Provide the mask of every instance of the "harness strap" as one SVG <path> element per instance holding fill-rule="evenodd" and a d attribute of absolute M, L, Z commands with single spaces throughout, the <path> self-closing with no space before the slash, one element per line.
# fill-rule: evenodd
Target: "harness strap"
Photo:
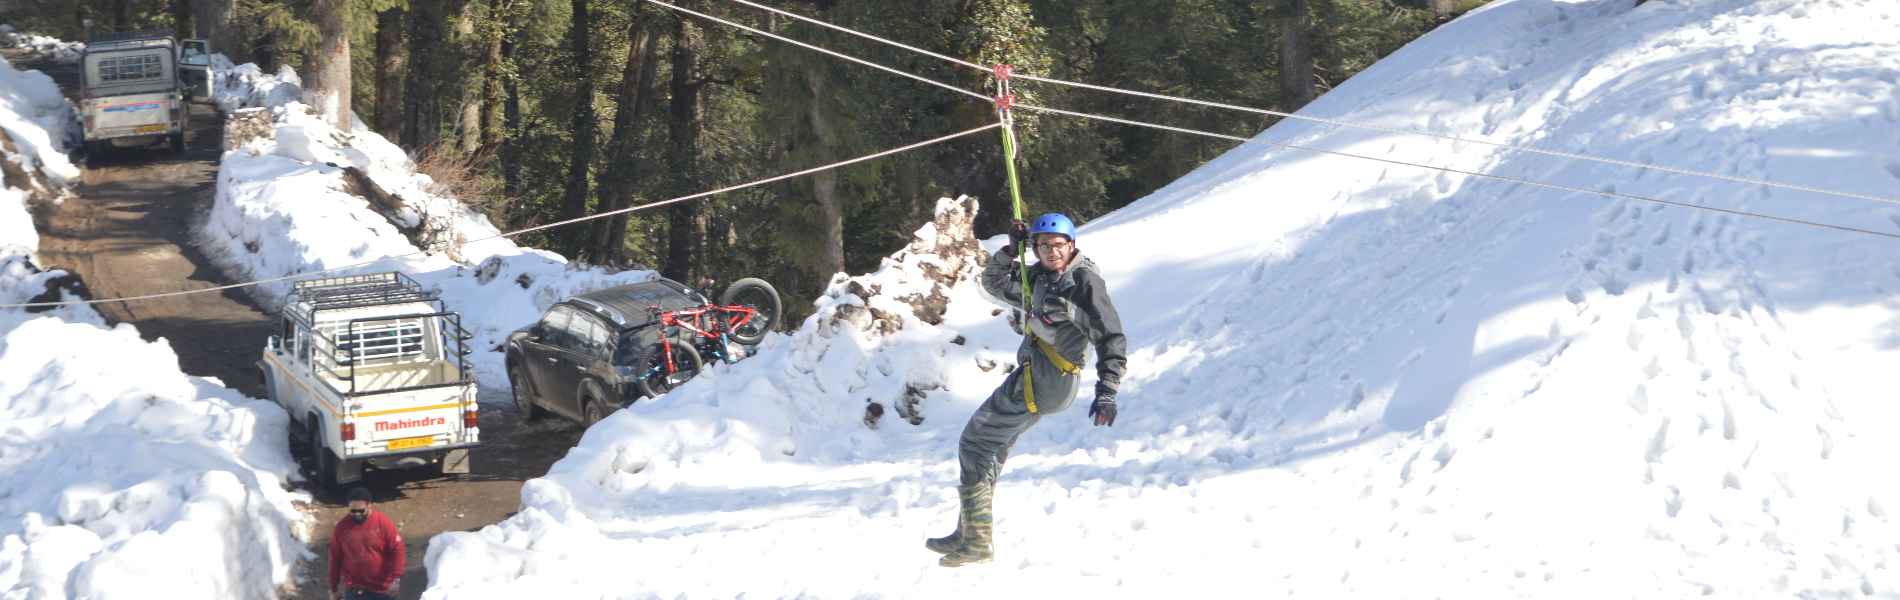
<path fill-rule="evenodd" d="M 1066 375 L 1076 375 L 1081 371 L 1080 367 L 1071 362 L 1061 355 L 1050 343 L 1032 333 L 1030 334 L 1046 357 Z"/>

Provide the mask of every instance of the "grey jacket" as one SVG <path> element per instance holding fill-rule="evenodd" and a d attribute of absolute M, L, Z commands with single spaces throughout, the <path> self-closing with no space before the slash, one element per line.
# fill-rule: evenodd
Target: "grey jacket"
<path fill-rule="evenodd" d="M 1096 347 L 1096 395 L 1113 397 L 1125 372 L 1127 345 L 1118 314 L 1110 299 L 1107 287 L 1094 263 L 1078 253 L 1065 270 L 1056 273 L 1039 264 L 1029 266 L 1033 303 L 1025 320 L 1029 330 L 1052 346 L 1069 362 L 1080 367 L 1085 365 L 1089 346 Z M 1014 307 L 1022 308 L 1022 289 L 1015 260 L 1001 250 L 991 257 L 982 275 L 983 288 L 990 294 Z M 1038 393 L 1042 392 L 1041 377 L 1061 376 L 1059 369 L 1045 357 L 1034 341 L 1026 335 L 1018 352 L 1019 364 L 1029 365 L 1038 381 Z M 1046 412 L 1054 412 L 1066 406 L 1071 398 L 1063 397 Z"/>

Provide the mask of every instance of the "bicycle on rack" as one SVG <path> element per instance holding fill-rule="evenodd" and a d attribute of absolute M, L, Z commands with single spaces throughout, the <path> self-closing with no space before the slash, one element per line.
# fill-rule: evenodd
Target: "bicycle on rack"
<path fill-rule="evenodd" d="M 641 392 L 650 397 L 657 397 L 676 388 L 696 375 L 711 360 L 732 364 L 748 355 L 747 347 L 759 344 L 780 318 L 782 307 L 779 295 L 769 283 L 757 278 L 741 279 L 726 289 L 717 304 L 709 302 L 712 279 L 701 280 L 700 294 L 703 305 L 666 311 L 658 306 L 649 306 L 649 312 L 661 328 L 658 342 L 648 348 L 640 364 L 651 365 L 636 382 Z M 681 334 L 686 334 L 689 338 L 676 343 Z"/>

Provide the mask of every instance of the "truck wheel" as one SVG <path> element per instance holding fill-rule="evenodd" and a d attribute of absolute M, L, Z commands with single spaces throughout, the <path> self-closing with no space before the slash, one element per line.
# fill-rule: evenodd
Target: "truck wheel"
<path fill-rule="evenodd" d="M 186 152 L 185 134 L 181 132 L 182 133 L 174 134 L 170 137 L 170 144 L 173 154 L 182 155 Z"/>
<path fill-rule="evenodd" d="M 323 443 L 323 437 L 317 425 L 313 422 L 308 431 L 309 446 L 312 457 L 312 463 L 315 470 L 315 477 L 313 481 L 318 491 L 323 492 L 335 491 L 339 486 L 337 479 L 338 469 L 338 459 Z"/>
<path fill-rule="evenodd" d="M 507 369 L 507 373 L 510 380 L 512 394 L 515 405 L 523 421 L 529 421 L 538 419 L 544 411 L 534 403 L 533 397 L 521 372 L 520 367 L 510 364 Z"/>

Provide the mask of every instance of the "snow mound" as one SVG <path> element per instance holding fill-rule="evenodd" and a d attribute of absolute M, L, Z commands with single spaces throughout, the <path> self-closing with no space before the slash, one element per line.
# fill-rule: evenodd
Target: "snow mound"
<path fill-rule="evenodd" d="M 430 544 L 431 597 L 604 596 L 967 596 L 989 593 L 1136 596 L 1615 597 L 1895 595 L 1900 481 L 1882 475 L 1900 449 L 1888 366 L 1900 359 L 1900 275 L 1889 239 L 1285 149 L 1283 143 L 1898 233 L 1900 211 L 1864 202 L 1526 154 L 1423 137 L 1286 121 L 1139 202 L 1082 227 L 1077 245 L 1102 268 L 1131 343 L 1116 426 L 1091 428 L 1080 410 L 1046 416 L 1016 443 L 996 494 L 996 564 L 945 571 L 918 545 L 954 525 L 955 445 L 964 419 L 998 381 L 1018 338 L 967 283 L 952 287 L 940 325 L 911 323 L 907 312 L 839 281 L 799 332 L 767 341 L 758 356 L 603 420 L 545 477 L 526 484 L 519 515 L 474 533 L 445 533 Z M 1427 130 L 1889 197 L 1900 179 L 1898 6 L 1888 0 L 1649 0 L 1500 0 L 1433 31 L 1303 109 L 1305 114 L 1393 128 Z M 866 398 L 885 402 L 906 383 L 934 381 L 920 426 L 861 423 Z M 866 292 L 897 269 L 855 281 Z"/>
<path fill-rule="evenodd" d="M 253 64 L 230 66 L 226 60 L 217 71 L 221 88 L 232 87 L 218 102 L 235 110 L 262 110 L 271 132 L 226 152 L 221 160 L 216 201 L 198 233 L 198 246 L 229 272 L 260 280 L 356 265 L 350 272 L 400 270 L 441 295 L 450 309 L 461 313 L 463 325 L 475 335 L 473 361 L 482 387 L 507 390 L 502 354 L 494 351 L 512 330 L 534 323 L 552 303 L 585 291 L 651 279 L 655 274 L 647 269 L 619 272 L 577 267 L 556 253 L 518 246 L 506 238 L 489 239 L 500 233 L 486 217 L 453 198 L 431 192 L 433 180 L 419 173 L 403 150 L 357 121 L 347 133 L 328 124 L 295 99 L 296 74 L 286 69 L 277 76 L 261 76 Z M 384 212 L 355 192 L 347 170 L 353 170 L 396 199 L 400 205 Z M 266 306 L 276 306 L 289 290 L 289 280 L 252 288 Z M 426 232 L 417 240 L 406 235 L 402 227 Z"/>
<path fill-rule="evenodd" d="M 29 49 L 37 53 L 50 55 L 59 62 L 73 63 L 79 60 L 85 48 L 85 44 L 78 42 L 65 42 L 55 38 L 41 35 L 20 33 L 10 25 L 0 24 L 0 47 L 12 47 Z"/>
<path fill-rule="evenodd" d="M 257 65 L 250 63 L 235 65 L 222 53 L 215 53 L 210 57 L 212 72 L 212 100 L 222 113 L 231 113 L 243 108 L 277 108 L 302 99 L 302 81 L 289 65 L 282 65 L 276 75 L 265 74 Z"/>
<path fill-rule="evenodd" d="M 872 458 L 923 442 L 905 419 L 960 427 L 965 413 L 947 398 L 983 398 L 1007 370 L 1016 346 L 1007 329 L 976 339 L 957 334 L 957 329 L 996 318 L 974 281 L 986 255 L 969 233 L 977 202 L 962 198 L 940 200 L 934 221 L 915 232 L 912 243 L 869 275 L 836 278 L 796 334 L 770 336 L 753 357 L 733 365 L 717 365 L 663 398 L 617 412 L 588 430 L 578 445 L 545 476 L 525 485 L 520 516 L 472 533 L 446 533 L 432 539 L 427 558 L 434 585 L 425 597 L 505 597 L 536 588 L 590 596 L 590 580 L 631 558 L 670 552 L 657 535 L 767 521 L 779 503 L 806 497 L 801 487 L 841 488 L 825 500 L 874 514 L 887 514 L 898 506 L 886 493 L 913 496 L 923 487 L 911 465 L 875 462 Z M 643 582 L 643 594 L 731 597 L 762 585 L 757 579 L 701 577 L 683 573 L 681 578 L 655 577 Z M 817 596 L 845 595 L 853 581 L 804 588 Z M 873 428 L 864 425 L 869 402 L 891 407 Z M 895 477 L 909 480 L 881 486 L 865 483 Z M 824 560 L 816 555 L 774 560 Z"/>
<path fill-rule="evenodd" d="M 282 478 L 297 468 L 284 444 L 288 417 L 272 403 L 244 398 L 213 380 L 181 374 L 176 356 L 166 341 L 145 342 L 131 325 L 109 326 L 90 308 L 82 304 L 36 314 L 0 308 L 0 516 L 0 597 L 135 598 L 163 589 L 166 595 L 197 598 L 272 598 L 305 550 L 294 532 L 303 520 Z M 0 188 L 0 304 L 38 300 L 61 271 L 40 271 L 31 262 L 38 240 L 27 209 L 26 190 Z M 21 104 L 0 101 L 0 122 L 15 139 L 48 139 L 48 132 L 20 113 Z M 33 162 L 21 152 L 0 150 L 0 159 L 47 168 L 52 162 Z M 23 93 L 19 87 L 3 86 L 0 99 Z M 0 80 L 16 72 L 0 62 Z"/>
<path fill-rule="evenodd" d="M 8 160 L 18 165 L 24 172 L 42 175 L 55 187 L 63 187 L 80 176 L 80 172 L 65 153 L 65 146 L 70 137 L 74 119 L 73 110 L 50 77 L 36 70 L 18 71 L 9 63 L 0 60 L 0 126 L 17 151 L 9 153 Z"/>

